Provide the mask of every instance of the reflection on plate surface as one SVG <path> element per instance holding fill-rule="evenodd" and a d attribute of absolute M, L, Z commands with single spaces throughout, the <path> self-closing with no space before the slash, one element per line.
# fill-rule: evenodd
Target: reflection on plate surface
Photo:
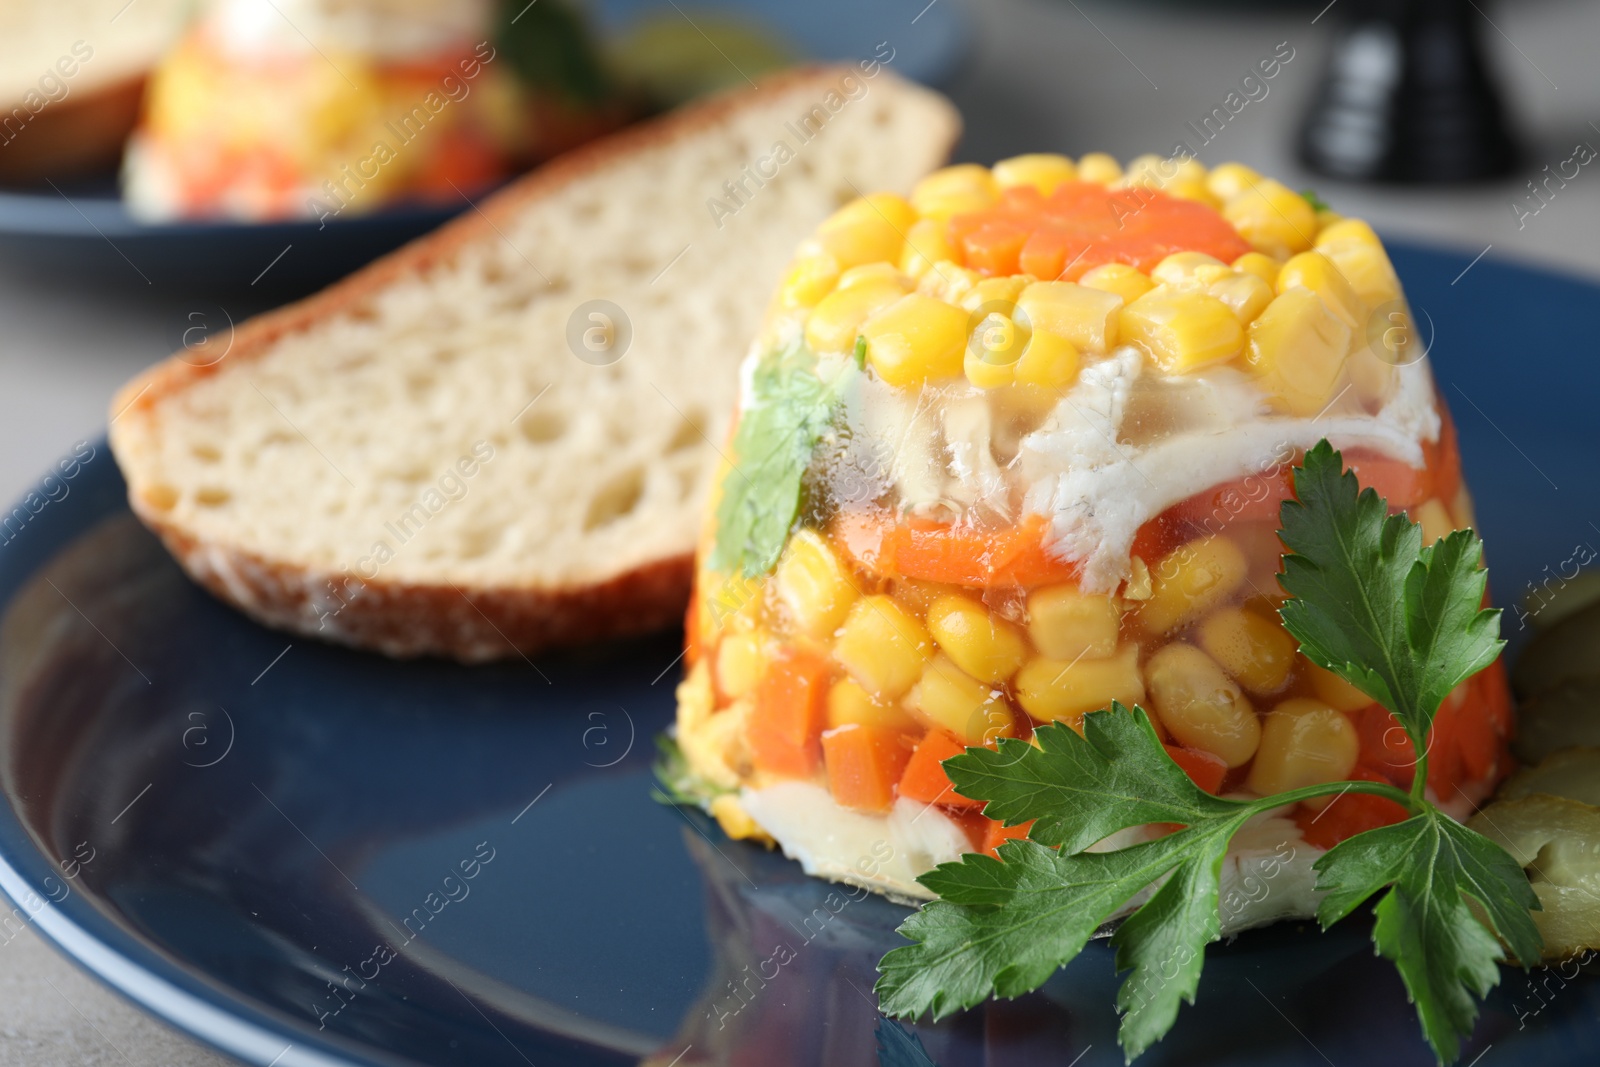
<path fill-rule="evenodd" d="M 471 669 L 438 662 L 396 663 L 263 630 L 193 586 L 127 512 L 110 454 L 102 446 L 60 496 L 0 539 L 0 776 L 9 804 L 0 814 L 0 881 L 19 902 L 4 936 L 27 920 L 137 1000 L 251 1062 L 377 1064 L 747 1064 L 843 1067 L 878 1063 L 871 982 L 904 908 L 806 877 L 781 856 L 724 838 L 710 821 L 649 800 L 652 738 L 671 719 L 677 635 Z M 1457 417 L 1502 605 L 1582 541 L 1600 541 L 1600 487 L 1590 466 L 1600 434 L 1588 413 L 1600 376 L 1586 352 L 1590 286 L 1483 262 L 1452 288 L 1468 257 L 1398 248 L 1395 258 L 1414 301 L 1439 325 L 1435 367 Z M 1253 932 L 1211 951 L 1198 1002 L 1143 1064 L 1432 1063 L 1392 966 L 1372 956 L 1364 919 L 1321 936 L 1303 924 Z M 913 1030 L 937 1064 L 1118 1063 L 1111 950 L 1098 942 L 1038 993 Z M 1507 971 L 1462 1062 L 1492 1046 L 1504 1062 L 1591 1063 L 1600 1047 L 1600 985 L 1591 978 Z M 1547 378 L 1517 371 L 1545 352 L 1571 353 Z"/>

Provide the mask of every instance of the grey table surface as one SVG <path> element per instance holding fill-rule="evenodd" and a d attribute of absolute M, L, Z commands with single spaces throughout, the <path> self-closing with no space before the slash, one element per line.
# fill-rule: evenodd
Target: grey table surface
<path fill-rule="evenodd" d="M 1426 239 L 1461 250 L 1600 278 L 1600 176 L 1581 171 L 1539 215 L 1519 221 L 1512 205 L 1527 194 L 1525 183 L 1571 155 L 1577 142 L 1600 143 L 1600 68 L 1592 53 L 1600 34 L 1600 5 L 1572 0 L 1531 0 L 1486 8 L 1485 37 L 1529 154 L 1520 175 L 1504 182 L 1450 191 L 1378 189 L 1346 185 L 1305 174 L 1292 159 L 1290 136 L 1321 70 L 1338 14 L 1337 1 L 1313 23 L 1320 4 L 1280 12 L 1039 0 L 984 0 L 970 5 L 975 30 L 970 59 L 948 89 L 967 118 L 961 157 L 986 161 L 1029 150 L 1108 151 L 1121 158 L 1168 148 L 1227 94 L 1256 62 L 1286 42 L 1294 54 L 1263 98 L 1249 103 L 1199 155 L 1208 164 L 1237 158 L 1298 188 L 1310 185 L 1341 211 L 1366 218 L 1386 234 Z M 0 261 L 0 498 L 15 499 L 76 442 L 101 435 L 111 394 L 126 378 L 170 352 L 196 302 L 180 294 L 150 295 L 40 279 L 21 264 Z M 197 1045 L 104 989 L 29 931 L 6 943 L 0 953 L 0 1065 L 167 1064 L 195 1067 L 233 1062 Z"/>

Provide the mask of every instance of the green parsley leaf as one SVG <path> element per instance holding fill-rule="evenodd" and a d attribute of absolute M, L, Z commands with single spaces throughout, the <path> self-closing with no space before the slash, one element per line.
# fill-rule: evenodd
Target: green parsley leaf
<path fill-rule="evenodd" d="M 1034 735 L 1039 747 L 1021 739 L 1001 738 L 996 749 L 972 748 L 943 764 L 957 794 L 989 802 L 984 814 L 1010 826 L 1033 820 L 1030 838 L 1075 854 L 1123 828 L 1161 822 L 1189 825 L 1232 813 L 1238 805 L 1203 792 L 1166 754 L 1145 711 L 1137 708 L 1130 712 L 1113 702 L 1112 713 L 1086 716 L 1083 737 L 1061 722 L 1040 726 Z"/>
<path fill-rule="evenodd" d="M 940 896 L 907 919 L 899 933 L 917 943 L 891 951 L 881 960 L 877 990 L 884 1013 L 914 1017 L 928 1011 L 937 1019 L 976 1004 L 991 996 L 1016 997 L 1037 988 L 1078 953 L 1104 921 L 1169 872 L 1172 878 L 1121 927 L 1113 938 L 1118 968 L 1132 971 L 1119 994 L 1122 1042 L 1130 1057 L 1143 1051 L 1169 1029 L 1181 1000 L 1193 1001 L 1205 945 L 1217 939 L 1220 866 L 1230 838 L 1255 810 L 1241 804 L 1232 814 L 1155 840 L 1113 851 L 1063 854 L 1031 840 L 1012 840 L 999 846 L 1000 860 L 974 853 L 930 871 L 918 880 Z"/>
<path fill-rule="evenodd" d="M 969 855 L 931 871 L 918 880 L 940 897 L 904 922 L 899 932 L 918 944 L 891 951 L 880 964 L 879 1005 L 887 1014 L 941 1017 L 995 995 L 1013 997 L 1036 988 L 1073 957 L 1102 923 L 1165 876 L 1168 880 L 1122 924 L 1112 939 L 1118 969 L 1131 971 L 1119 993 L 1122 1045 L 1131 1058 L 1149 1047 L 1172 1026 L 1181 1000 L 1193 1002 L 1206 946 L 1220 935 L 1218 903 L 1221 863 L 1233 835 L 1247 820 L 1273 803 L 1224 800 L 1201 791 L 1168 756 L 1144 710 L 1113 707 L 1084 717 L 1084 736 L 1055 723 L 1038 729 L 1039 746 L 1003 738 L 995 751 L 975 747 L 943 764 L 959 793 L 990 802 L 985 814 L 1011 824 L 1034 819 L 1029 841 L 1009 841 L 999 849 L 1003 863 L 985 855 Z M 1152 822 L 1178 822 L 1187 829 L 1110 853 L 1082 851 L 1115 831 Z"/>
<path fill-rule="evenodd" d="M 857 370 L 848 360 L 830 383 L 818 378 L 816 357 L 799 341 L 768 355 L 754 368 L 748 406 L 741 412 L 730 453 L 731 468 L 723 479 L 716 517 L 716 537 L 709 565 L 721 573 L 753 578 L 773 569 L 800 510 L 804 478 L 819 440 L 832 424 L 839 392 Z"/>
<path fill-rule="evenodd" d="M 651 791 L 651 798 L 660 804 L 698 807 L 720 795 L 736 791 L 714 783 L 695 773 L 676 740 L 665 733 L 656 737 L 657 757 L 652 768 L 657 784 Z"/>
<path fill-rule="evenodd" d="M 1459 1056 L 1461 1037 L 1471 1033 L 1478 1014 L 1477 1004 L 1499 981 L 1498 963 L 1506 957 L 1500 943 L 1472 912 L 1468 898 L 1477 903 L 1519 960 L 1538 960 L 1542 939 L 1529 913 L 1540 904 L 1524 872 L 1502 848 L 1431 806 L 1406 822 L 1363 833 L 1341 843 L 1317 861 L 1318 889 L 1325 891 L 1317 918 L 1326 929 L 1375 893 L 1389 887 L 1375 909 L 1374 942 L 1380 954 L 1394 962 L 1417 1009 L 1423 1030 L 1441 1063 L 1453 1062 Z"/>
<path fill-rule="evenodd" d="M 1425 751 L 1427 734 L 1440 704 L 1458 683 L 1492 663 L 1505 644 L 1499 638 L 1499 611 L 1481 609 L 1486 580 L 1480 541 L 1471 531 L 1456 531 L 1433 546 L 1422 548 L 1420 527 L 1402 515 L 1388 516 L 1385 502 L 1372 489 L 1360 490 L 1354 474 L 1343 471 L 1342 457 L 1324 440 L 1309 452 L 1295 474 L 1296 499 L 1281 506 L 1282 540 L 1290 551 L 1283 559 L 1282 587 L 1292 595 L 1279 614 L 1309 660 L 1341 676 L 1395 714 L 1420 753 Z"/>
<path fill-rule="evenodd" d="M 1329 204 L 1322 200 L 1318 194 L 1313 190 L 1309 189 L 1301 190 L 1301 195 L 1310 205 L 1314 211 L 1324 211 L 1331 210 Z"/>
<path fill-rule="evenodd" d="M 1122 1014 L 1118 1040 L 1130 1062 L 1162 1038 L 1174 1025 L 1181 1001 L 1194 1004 L 1204 960 L 1204 947 L 1220 938 L 1221 923 L 1219 911 L 1220 871 L 1232 837 L 1256 811 L 1248 808 L 1226 819 L 1216 819 L 1150 843 L 1170 842 L 1169 855 L 1182 846 L 1183 861 L 1158 891 L 1120 925 L 1111 938 L 1117 970 L 1131 972 L 1118 992 L 1116 1006 Z"/>

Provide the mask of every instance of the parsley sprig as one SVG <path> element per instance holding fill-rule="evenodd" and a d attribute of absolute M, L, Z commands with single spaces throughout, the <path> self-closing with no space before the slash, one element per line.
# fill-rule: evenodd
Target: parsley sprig
<path fill-rule="evenodd" d="M 1194 1003 L 1206 946 L 1220 937 L 1218 903 L 1221 866 L 1234 833 L 1262 812 L 1315 797 L 1355 791 L 1388 797 L 1412 814 L 1404 822 L 1351 837 L 1318 859 L 1319 921 L 1327 928 L 1379 893 L 1373 937 L 1377 950 L 1397 965 L 1439 1061 L 1453 1061 L 1476 1020 L 1478 1002 L 1497 982 L 1502 938 L 1519 960 L 1537 960 L 1541 940 L 1528 912 L 1539 905 L 1521 869 L 1503 849 L 1444 815 L 1425 795 L 1427 737 L 1439 705 L 1453 687 L 1499 655 L 1498 612 L 1482 610 L 1481 541 L 1465 530 L 1423 548 L 1419 528 L 1343 471 L 1342 457 L 1323 441 L 1295 472 L 1296 500 L 1283 504 L 1285 625 L 1309 659 L 1347 679 L 1396 715 L 1417 747 L 1418 763 L 1410 792 L 1382 782 L 1332 782 L 1252 801 L 1215 797 L 1198 788 L 1168 755 L 1143 709 L 1117 706 L 1085 716 L 1082 736 L 1060 723 L 1039 728 L 1035 744 L 1002 738 L 995 749 L 972 748 L 944 763 L 957 793 L 988 803 L 984 813 L 1011 826 L 1033 820 L 1027 839 L 1006 841 L 995 858 L 973 853 L 929 871 L 919 881 L 939 896 L 907 919 L 899 931 L 913 943 L 885 955 L 876 989 L 886 1015 L 943 1017 L 993 996 L 1014 997 L 1035 989 L 1078 954 L 1102 922 L 1138 903 L 1112 936 L 1118 972 L 1129 972 L 1117 998 L 1121 1043 L 1130 1061 L 1166 1035 L 1182 1001 Z M 1112 851 L 1087 850 L 1119 830 L 1152 823 L 1179 824 L 1177 832 Z M 1493 932 L 1474 914 L 1474 901 Z"/>
<path fill-rule="evenodd" d="M 1499 637 L 1499 611 L 1482 609 L 1487 576 L 1481 565 L 1482 543 L 1472 530 L 1457 530 L 1430 547 L 1422 546 L 1421 528 L 1403 515 L 1388 516 L 1386 503 L 1373 491 L 1358 492 L 1355 475 L 1341 472 L 1339 456 L 1325 442 L 1310 454 L 1295 476 L 1300 501 L 1285 501 L 1281 510 L 1282 538 L 1291 553 L 1285 556 L 1281 584 L 1291 596 L 1280 611 L 1286 628 L 1313 662 L 1340 675 L 1393 713 L 1419 752 L 1412 793 L 1419 798 L 1426 780 L 1427 734 L 1439 705 L 1457 684 L 1492 663 L 1505 644 Z"/>
<path fill-rule="evenodd" d="M 805 476 L 819 441 L 833 424 L 842 392 L 860 371 L 857 360 L 844 361 L 824 380 L 817 357 L 798 339 L 786 346 L 766 354 L 753 369 L 748 396 L 730 446 L 730 469 L 723 478 L 715 520 L 716 534 L 710 557 L 711 569 L 730 576 L 754 578 L 773 569 L 799 513 Z"/>

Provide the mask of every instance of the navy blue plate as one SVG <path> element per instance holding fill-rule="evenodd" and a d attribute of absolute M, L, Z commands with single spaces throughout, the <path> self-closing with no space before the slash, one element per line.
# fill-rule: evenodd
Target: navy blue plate
<path fill-rule="evenodd" d="M 672 717 L 677 635 L 471 669 L 438 662 L 397 663 L 260 629 L 190 583 L 125 508 L 122 482 L 103 445 L 69 477 L 50 481 L 0 528 L 0 783 L 0 884 L 16 903 L 3 937 L 28 922 L 130 999 L 252 1064 L 476 1065 L 752 1063 L 836 1067 L 877 1062 L 873 969 L 906 909 L 808 879 L 780 856 L 727 839 L 706 819 L 650 801 L 651 739 Z M 1436 325 L 1434 367 L 1455 411 L 1502 604 L 1596 541 L 1599 368 L 1588 352 L 1594 286 L 1486 260 L 1469 269 L 1463 256 L 1401 247 L 1395 256 L 1417 308 Z M 1393 968 L 1374 958 L 1360 917 L 1324 936 L 1299 923 L 1249 933 L 1211 951 L 1199 999 L 1145 1064 L 1431 1064 Z M 940 1065 L 1119 1064 L 1111 951 L 1096 943 L 1038 993 L 913 1030 Z M 1585 976 L 1506 971 L 1462 1062 L 1494 1045 L 1498 1063 L 1590 1064 L 1600 1055 L 1600 984 Z"/>
<path fill-rule="evenodd" d="M 107 284 L 166 292 L 228 293 L 267 290 L 280 299 L 311 292 L 340 278 L 382 254 L 424 234 L 467 207 L 466 201 L 443 206 L 398 206 L 365 216 L 328 220 L 253 224 L 233 222 L 145 223 L 128 214 L 110 177 L 83 183 L 0 190 L 0 254 L 35 271 L 46 270 L 81 284 L 87 276 Z M 803 6 L 781 0 L 699 0 L 670 7 L 662 0 L 598 0 L 591 11 L 601 35 L 618 35 L 642 15 L 680 14 L 691 19 L 710 12 L 736 16 L 772 32 L 801 58 L 816 61 L 838 61 L 879 56 L 901 75 L 931 85 L 951 78 L 970 40 L 962 7 L 928 2 L 924 0 L 812 0 Z"/>

